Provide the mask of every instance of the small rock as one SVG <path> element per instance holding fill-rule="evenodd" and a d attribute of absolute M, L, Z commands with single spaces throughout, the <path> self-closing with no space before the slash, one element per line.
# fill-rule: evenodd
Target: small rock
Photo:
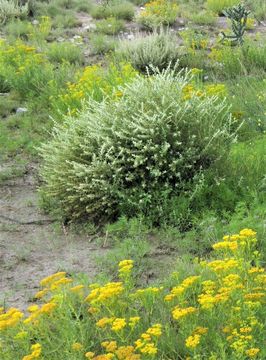
<path fill-rule="evenodd" d="M 65 39 L 62 37 L 58 37 L 57 40 L 57 42 L 64 42 Z"/>
<path fill-rule="evenodd" d="M 16 114 L 18 114 L 18 115 L 26 113 L 28 110 L 27 108 L 23 108 L 21 107 L 16 109 Z"/>
<path fill-rule="evenodd" d="M 128 34 L 127 37 L 128 40 L 133 40 L 135 38 L 134 34 Z"/>
<path fill-rule="evenodd" d="M 94 24 L 90 24 L 83 27 L 83 29 L 87 31 L 92 31 L 96 29 L 96 25 Z"/>
<path fill-rule="evenodd" d="M 36 26 L 37 25 L 39 24 L 39 21 L 35 19 L 35 20 L 32 21 L 32 25 Z"/>

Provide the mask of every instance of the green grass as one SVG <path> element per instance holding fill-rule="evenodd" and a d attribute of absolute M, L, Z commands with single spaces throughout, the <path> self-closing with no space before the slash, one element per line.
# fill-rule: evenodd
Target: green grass
<path fill-rule="evenodd" d="M 113 17 L 110 17 L 110 18 L 99 20 L 96 24 L 96 30 L 99 34 L 100 33 L 108 35 L 115 35 L 124 30 L 125 26 L 125 24 L 123 20 L 117 19 Z"/>

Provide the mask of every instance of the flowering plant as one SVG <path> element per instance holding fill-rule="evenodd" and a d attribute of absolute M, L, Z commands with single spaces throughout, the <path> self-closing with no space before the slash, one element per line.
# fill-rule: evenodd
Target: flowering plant
<path fill-rule="evenodd" d="M 101 285 L 93 284 L 77 283 L 63 272 L 56 273 L 40 281 L 41 289 L 35 296 L 36 303 L 28 308 L 26 314 L 15 308 L 6 310 L 2 308 L 0 318 L 0 328 L 2 332 L 0 351 L 1 358 L 9 360 L 23 359 L 28 360 L 39 358 L 60 360 L 68 358 L 102 360 L 177 359 L 207 359 L 216 360 L 265 359 L 266 350 L 263 344 L 266 334 L 264 309 L 266 297 L 265 289 L 266 279 L 265 270 L 260 263 L 260 255 L 256 248 L 257 243 L 256 232 L 250 229 L 242 229 L 240 233 L 224 237 L 222 241 L 213 245 L 216 256 L 213 260 L 199 262 L 196 267 L 196 273 L 186 277 L 173 273 L 164 286 L 156 287 L 136 288 L 134 284 L 133 268 L 134 262 L 130 260 L 124 260 L 119 263 L 119 280 Z"/>

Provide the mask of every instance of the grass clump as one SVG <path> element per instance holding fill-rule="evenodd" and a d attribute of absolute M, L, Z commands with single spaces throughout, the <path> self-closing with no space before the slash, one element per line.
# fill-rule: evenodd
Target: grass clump
<path fill-rule="evenodd" d="M 185 13 L 185 17 L 189 19 L 192 23 L 200 25 L 214 26 L 217 20 L 217 16 L 212 12 L 210 11 L 202 10 L 195 13 L 191 13 L 187 12 Z"/>
<path fill-rule="evenodd" d="M 116 42 L 115 40 L 107 35 L 99 34 L 92 34 L 90 37 L 90 43 L 92 47 L 92 50 L 93 54 L 98 54 L 102 55 L 115 50 Z"/>
<path fill-rule="evenodd" d="M 175 65 L 178 59 L 178 49 L 175 45 L 172 37 L 169 33 L 161 32 L 159 33 L 154 33 L 144 37 L 140 36 L 134 39 L 134 41 L 124 41 L 120 43 L 117 49 L 117 53 L 118 57 L 121 57 L 132 64 L 134 68 L 142 72 L 147 72 L 147 68 L 151 72 L 156 68 L 160 70 L 167 68 L 170 64 Z"/>
<path fill-rule="evenodd" d="M 90 103 L 90 110 L 82 112 L 77 119 L 70 119 L 61 127 L 55 128 L 52 140 L 41 149 L 44 162 L 42 176 L 45 183 L 43 190 L 48 197 L 53 198 L 62 209 L 66 217 L 81 219 L 112 219 L 119 215 L 134 216 L 142 213 L 155 222 L 167 221 L 170 201 L 184 191 L 190 191 L 190 184 L 195 183 L 203 170 L 208 168 L 225 153 L 232 138 L 231 129 L 231 119 L 226 103 L 220 98 L 200 91 L 195 87 L 189 74 L 176 74 L 169 70 L 150 78 L 138 77 L 121 92 L 117 94 L 120 100 L 115 102 Z"/>
<path fill-rule="evenodd" d="M 222 15 L 224 10 L 238 4 L 239 2 L 239 0 L 207 0 L 207 8 L 217 14 Z"/>
<path fill-rule="evenodd" d="M 67 62 L 73 64 L 82 64 L 84 61 L 84 56 L 82 51 L 81 48 L 75 45 L 70 43 L 65 42 L 63 43 L 53 43 L 48 47 L 47 52 L 47 56 L 50 61 L 54 63 L 62 63 L 66 61 Z"/>
<path fill-rule="evenodd" d="M 50 360 L 52 352 L 54 359 L 59 360 L 68 358 L 97 360 L 104 359 L 152 359 L 156 356 L 158 360 L 178 358 L 185 359 L 191 357 L 227 360 L 250 359 L 264 359 L 266 355 L 264 340 L 266 335 L 264 303 L 265 295 L 265 271 L 260 261 L 260 254 L 257 248 L 256 231 L 246 228 L 237 233 L 224 236 L 222 241 L 212 244 L 215 258 L 192 265 L 186 270 L 180 266 L 160 284 L 137 288 L 136 283 L 134 260 L 126 259 L 119 262 L 117 280 L 112 282 L 105 282 L 90 284 L 84 279 L 74 279 L 61 272 L 53 274 L 41 280 L 40 289 L 35 295 L 36 303 L 30 306 L 25 314 L 17 308 L 1 309 L 0 322 L 2 333 L 2 345 L 0 353 L 3 359 L 24 359 L 41 357 Z M 63 346 L 58 347 L 59 339 L 63 342 Z"/>
<path fill-rule="evenodd" d="M 113 17 L 119 19 L 127 20 L 131 20 L 134 16 L 135 10 L 134 12 L 134 7 L 131 2 L 118 0 L 112 0 L 114 1 L 110 1 L 106 4 L 100 5 L 95 6 L 92 11 L 92 16 L 97 19 L 100 19 Z"/>
<path fill-rule="evenodd" d="M 125 24 L 123 20 L 117 19 L 113 17 L 110 17 L 110 18 L 99 20 L 96 24 L 96 31 L 103 34 L 110 35 L 115 35 L 124 30 L 125 26 Z"/>

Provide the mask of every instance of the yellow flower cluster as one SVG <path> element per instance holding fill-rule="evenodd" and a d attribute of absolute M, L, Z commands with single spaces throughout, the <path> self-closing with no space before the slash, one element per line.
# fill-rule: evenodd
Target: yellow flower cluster
<path fill-rule="evenodd" d="M 24 315 L 21 311 L 15 308 L 11 308 L 5 313 L 1 313 L 1 310 L 0 313 L 0 330 L 3 330 L 7 328 L 16 326 Z M 3 308 L 0 309 L 3 310 Z"/>
<path fill-rule="evenodd" d="M 194 83 L 192 83 L 187 85 L 182 89 L 183 96 L 183 100 L 187 101 L 194 97 L 200 97 L 198 98 L 205 97 L 210 97 L 214 96 L 221 97 L 226 97 L 227 93 L 226 85 L 222 84 L 212 84 L 206 85 L 202 88 L 198 88 Z M 193 75 L 197 74 L 196 70 L 194 69 L 192 73 Z"/>
<path fill-rule="evenodd" d="M 137 73 L 130 64 L 122 63 L 118 65 L 110 64 L 107 70 L 99 65 L 95 65 L 87 66 L 83 71 L 78 73 L 76 82 L 67 84 L 67 89 L 61 94 L 55 97 L 51 96 L 50 98 L 51 102 L 55 109 L 62 113 L 69 114 L 75 116 L 89 98 L 92 98 L 97 101 L 101 101 L 105 97 L 111 96 L 114 99 L 119 99 L 122 95 L 120 87 L 129 82 L 137 75 Z"/>
<path fill-rule="evenodd" d="M 37 343 L 31 346 L 31 354 L 24 356 L 22 360 L 31 360 L 39 358 L 41 354 L 41 345 L 38 343 Z"/>
<path fill-rule="evenodd" d="M 183 280 L 183 282 L 178 286 L 174 287 L 171 291 L 171 293 L 165 296 L 165 301 L 171 301 L 175 298 L 178 297 L 184 293 L 186 289 L 187 289 L 200 279 L 200 276 L 191 276 Z"/>
<path fill-rule="evenodd" d="M 145 26 L 152 28 L 163 24 L 166 25 L 170 25 L 174 23 L 178 14 L 178 5 L 174 1 L 164 0 L 154 0 L 145 4 L 144 9 L 139 13 L 138 21 Z"/>
<path fill-rule="evenodd" d="M 126 273 L 128 277 L 119 282 L 112 282 L 104 285 L 94 284 L 88 287 L 81 284 L 71 285 L 65 281 L 67 275 L 63 272 L 54 274 L 42 280 L 41 285 L 46 291 L 47 299 L 45 303 L 28 306 L 29 317 L 22 321 L 23 313 L 16 309 L 0 310 L 0 327 L 3 333 L 1 337 L 0 357 L 8 351 L 9 358 L 29 360 L 41 357 L 46 360 L 54 352 L 53 356 L 90 359 L 95 360 L 134 360 L 165 359 L 165 354 L 172 359 L 179 357 L 185 359 L 194 358 L 219 359 L 222 351 L 225 357 L 233 360 L 242 359 L 264 359 L 266 355 L 264 344 L 265 335 L 266 273 L 259 261 L 259 254 L 256 248 L 257 244 L 256 233 L 250 229 L 244 229 L 238 233 L 223 237 L 222 244 L 213 248 L 217 253 L 217 259 L 210 261 L 201 261 L 197 266 L 197 274 L 179 279 L 180 275 L 174 274 L 163 287 L 151 287 L 136 290 L 130 278 L 133 267 L 133 260 L 124 260 L 119 263 L 119 273 Z M 57 346 L 59 336 L 64 340 L 66 349 Z M 236 242 L 239 246 L 233 249 L 224 244 Z M 42 344 L 30 344 L 33 338 Z M 25 356 L 25 349 L 31 349 L 31 353 Z M 19 347 L 13 346 L 19 342 Z M 86 302 L 90 303 L 89 310 Z M 59 286 L 52 287 L 60 282 Z"/>
<path fill-rule="evenodd" d="M 100 286 L 93 289 L 90 294 L 86 297 L 86 301 L 90 302 L 92 304 L 99 304 L 108 302 L 109 300 L 112 301 L 124 291 L 124 287 L 122 282 L 112 282 L 100 287 Z"/>
<path fill-rule="evenodd" d="M 139 339 L 135 341 L 136 349 L 141 351 L 140 352 L 143 354 L 152 355 L 156 355 L 158 350 L 155 343 L 157 337 L 158 339 L 162 334 L 162 325 L 160 324 L 156 324 L 151 327 L 145 332 L 143 333 Z"/>
<path fill-rule="evenodd" d="M 177 306 L 173 309 L 172 313 L 173 317 L 175 320 L 179 320 L 191 314 L 193 314 L 198 311 L 197 310 L 195 307 L 180 308 L 179 306 Z"/>
<path fill-rule="evenodd" d="M 119 274 L 123 276 L 129 275 L 133 267 L 134 262 L 132 261 L 134 260 L 124 260 L 119 263 Z"/>

